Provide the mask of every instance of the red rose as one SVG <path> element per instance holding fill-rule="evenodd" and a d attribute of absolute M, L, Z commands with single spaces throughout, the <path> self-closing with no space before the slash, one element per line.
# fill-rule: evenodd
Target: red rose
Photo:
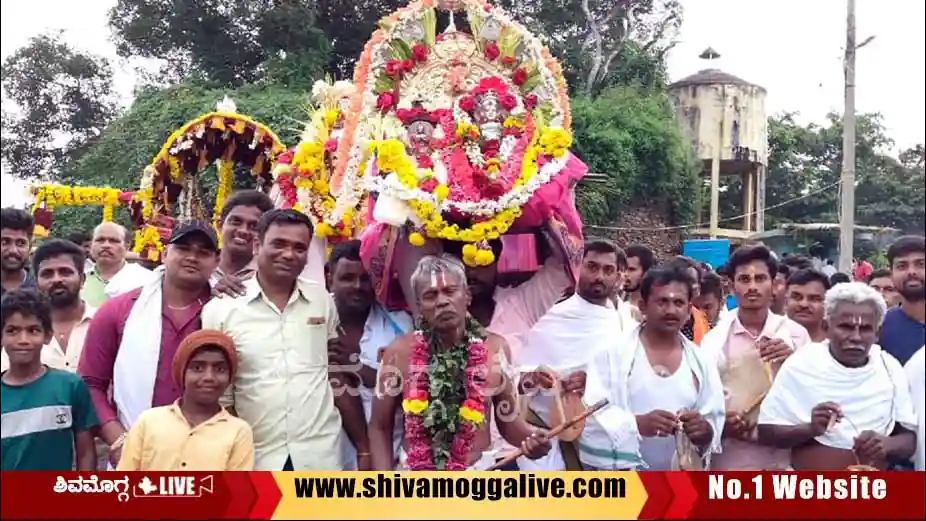
<path fill-rule="evenodd" d="M 483 7 L 485 12 L 489 12 L 492 8 L 491 4 L 487 3 L 485 3 Z"/>
<path fill-rule="evenodd" d="M 519 87 L 524 85 L 527 80 L 527 72 L 522 68 L 516 70 L 512 76 L 512 82 Z"/>
<path fill-rule="evenodd" d="M 500 99 L 500 103 L 502 107 L 509 111 L 513 110 L 517 105 L 517 99 L 511 94 L 504 94 Z"/>
<path fill-rule="evenodd" d="M 415 61 L 420 62 L 424 62 L 428 59 L 429 53 L 428 47 L 422 44 L 418 43 L 412 47 L 412 57 Z"/>
<path fill-rule="evenodd" d="M 459 100 L 459 104 L 460 108 L 466 112 L 472 112 L 475 108 L 475 100 L 470 96 L 465 96 Z"/>
<path fill-rule="evenodd" d="M 427 192 L 433 192 L 439 184 L 436 179 L 432 177 L 419 182 L 419 188 Z"/>
<path fill-rule="evenodd" d="M 395 104 L 395 99 L 392 93 L 388 92 L 383 92 L 385 93 L 380 94 L 377 100 L 377 107 L 380 111 L 385 112 L 391 108 Z"/>
<path fill-rule="evenodd" d="M 498 46 L 495 42 L 491 42 L 484 48 L 484 54 L 487 60 L 492 61 L 498 58 L 500 54 L 500 50 Z"/>
<path fill-rule="evenodd" d="M 338 140 L 333 138 L 328 140 L 325 144 L 325 150 L 328 152 L 333 152 L 337 150 L 338 144 Z"/>
<path fill-rule="evenodd" d="M 291 164 L 292 160 L 294 156 L 294 150 L 290 149 L 285 152 L 278 157 L 277 162 L 281 164 Z"/>
<path fill-rule="evenodd" d="M 515 57 L 511 56 L 505 56 L 503 59 L 503 64 L 507 66 L 509 66 L 513 65 L 517 63 L 517 59 Z"/>
<path fill-rule="evenodd" d="M 433 162 L 429 156 L 423 154 L 418 156 L 417 161 L 418 167 L 426 169 L 430 169 L 434 166 Z"/>
<path fill-rule="evenodd" d="M 402 68 L 405 73 L 411 72 L 414 68 L 415 64 L 415 61 L 411 59 L 407 59 L 402 62 Z"/>
<path fill-rule="evenodd" d="M 413 400 L 417 400 L 428 401 L 429 399 L 429 393 L 425 391 L 413 390 L 406 391 L 405 395 L 405 399 Z"/>
<path fill-rule="evenodd" d="M 399 60 L 389 60 L 386 65 L 385 69 L 388 76 L 392 78 L 396 78 L 400 76 L 403 70 L 403 63 Z"/>
<path fill-rule="evenodd" d="M 529 94 L 523 98 L 524 107 L 528 110 L 533 110 L 537 106 L 538 100 L 537 96 L 534 94 Z"/>

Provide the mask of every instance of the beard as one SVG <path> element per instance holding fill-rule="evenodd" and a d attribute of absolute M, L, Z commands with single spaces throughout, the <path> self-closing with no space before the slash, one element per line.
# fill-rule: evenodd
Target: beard
<path fill-rule="evenodd" d="M 897 288 L 900 295 L 906 300 L 912 302 L 920 302 L 926 300 L 926 284 L 923 284 L 921 280 L 919 287 L 915 288 L 909 287 L 906 282 L 898 288 Z"/>
<path fill-rule="evenodd" d="M 51 293 L 48 295 L 50 307 L 58 309 L 68 307 L 74 305 L 79 300 L 80 296 L 79 292 L 66 291 L 62 292 Z"/>

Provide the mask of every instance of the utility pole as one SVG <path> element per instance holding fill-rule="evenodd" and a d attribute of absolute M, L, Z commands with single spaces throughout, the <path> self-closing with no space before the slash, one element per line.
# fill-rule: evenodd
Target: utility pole
<path fill-rule="evenodd" d="M 841 191 L 839 259 L 838 268 L 840 272 L 850 273 L 853 259 L 855 212 L 856 126 L 855 102 L 856 52 L 858 48 L 856 44 L 856 0 L 847 0 L 846 40 L 844 64 L 845 84 L 843 131 L 843 158 L 841 180 Z"/>

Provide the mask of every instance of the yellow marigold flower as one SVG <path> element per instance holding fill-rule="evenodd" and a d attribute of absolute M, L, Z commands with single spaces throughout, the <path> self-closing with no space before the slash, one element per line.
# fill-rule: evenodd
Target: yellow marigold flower
<path fill-rule="evenodd" d="M 414 232 L 410 234 L 408 239 L 410 244 L 417 247 L 423 246 L 425 243 L 425 239 L 419 232 Z"/>
<path fill-rule="evenodd" d="M 409 414 L 421 416 L 427 409 L 428 407 L 428 401 L 422 400 L 411 400 L 405 399 L 402 403 L 403 410 Z"/>
<path fill-rule="evenodd" d="M 335 124 L 339 116 L 339 112 L 335 109 L 327 109 L 324 116 L 326 128 L 331 129 Z"/>
<path fill-rule="evenodd" d="M 334 230 L 329 224 L 324 222 L 321 222 L 316 225 L 315 230 L 315 234 L 321 237 L 328 237 L 334 235 Z"/>
<path fill-rule="evenodd" d="M 313 187 L 316 192 L 327 195 L 329 192 L 329 186 L 327 182 L 322 179 L 316 179 L 313 184 Z"/>
<path fill-rule="evenodd" d="M 459 411 L 460 417 L 465 421 L 478 425 L 482 424 L 484 420 L 484 415 L 481 413 L 468 407 L 461 407 Z"/>
<path fill-rule="evenodd" d="M 442 184 L 437 186 L 434 190 L 434 195 L 437 197 L 438 201 L 443 201 L 449 194 L 449 188 L 445 185 Z"/>
<path fill-rule="evenodd" d="M 495 261 L 495 257 L 493 252 L 489 250 L 480 250 L 476 255 L 476 259 L 477 263 L 482 266 L 486 266 L 490 265 Z"/>

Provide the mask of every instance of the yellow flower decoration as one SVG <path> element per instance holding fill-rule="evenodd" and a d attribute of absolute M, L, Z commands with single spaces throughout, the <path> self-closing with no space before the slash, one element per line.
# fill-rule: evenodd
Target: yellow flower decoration
<path fill-rule="evenodd" d="M 477 411 L 465 406 L 464 406 L 459 409 L 459 415 L 463 420 L 476 425 L 481 425 L 484 421 L 484 416 L 481 412 Z"/>
<path fill-rule="evenodd" d="M 425 400 L 414 399 L 410 400 L 405 398 L 402 403 L 403 410 L 408 414 L 419 416 L 423 414 L 428 408 L 429 402 Z"/>

